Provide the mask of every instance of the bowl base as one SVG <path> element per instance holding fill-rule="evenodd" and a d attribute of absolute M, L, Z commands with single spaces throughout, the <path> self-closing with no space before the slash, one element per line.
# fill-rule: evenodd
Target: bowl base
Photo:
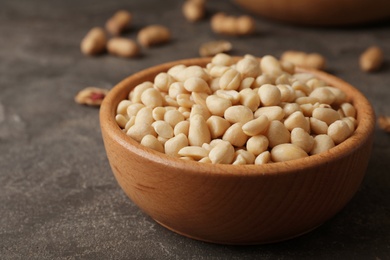
<path fill-rule="evenodd" d="M 260 239 L 262 240 L 256 240 L 245 242 L 229 241 L 229 239 L 223 240 L 216 240 L 199 237 L 184 233 L 168 226 L 161 222 L 155 219 L 152 219 L 155 221 L 160 225 L 169 230 L 185 237 L 192 239 L 209 243 L 225 245 L 261 245 L 268 244 L 277 243 L 285 241 L 296 238 L 311 232 L 321 226 L 323 223 L 320 224 L 314 227 L 294 235 L 274 240 Z"/>

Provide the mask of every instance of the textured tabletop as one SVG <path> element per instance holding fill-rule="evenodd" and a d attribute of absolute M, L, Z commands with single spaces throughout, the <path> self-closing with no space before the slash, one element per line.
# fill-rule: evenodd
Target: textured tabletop
<path fill-rule="evenodd" d="M 73 97 L 86 86 L 95 86 L 109 89 L 124 78 L 138 71 L 164 62 L 198 56 L 198 47 L 209 40 L 226 39 L 233 44 L 233 55 L 252 54 L 258 56 L 269 54 L 279 57 L 283 51 L 291 49 L 322 53 L 328 61 L 327 71 L 349 82 L 366 95 L 377 113 L 390 115 L 390 23 L 348 28 L 313 28 L 293 26 L 256 18 L 257 33 L 252 36 L 236 38 L 214 34 L 210 28 L 209 18 L 214 12 L 221 11 L 236 15 L 245 13 L 230 1 L 208 1 L 206 19 L 193 24 L 186 21 L 181 12 L 182 1 L 134 0 L 103 1 L 99 0 L 1 0 L 0 7 L 0 259 L 374 259 L 390 259 L 390 136 L 376 127 L 374 145 L 366 176 L 357 194 L 339 214 L 312 232 L 292 240 L 274 244 L 254 246 L 231 246 L 210 244 L 183 237 L 160 226 L 135 206 L 124 194 L 114 179 L 107 160 L 99 128 L 98 109 L 76 104 Z M 138 29 L 151 24 L 164 24 L 172 30 L 173 39 L 172 43 L 149 49 L 142 49 L 142 57 L 135 59 L 124 59 L 105 54 L 98 57 L 87 57 L 81 54 L 79 46 L 81 40 L 90 28 L 101 25 L 119 9 L 129 10 L 134 14 L 133 29 L 125 35 L 135 40 Z M 360 72 L 357 59 L 363 50 L 375 44 L 384 50 L 386 61 L 382 69 L 375 73 Z"/>

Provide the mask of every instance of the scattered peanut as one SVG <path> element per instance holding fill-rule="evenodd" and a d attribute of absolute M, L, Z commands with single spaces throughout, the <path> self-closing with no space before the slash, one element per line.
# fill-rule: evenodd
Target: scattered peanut
<path fill-rule="evenodd" d="M 182 11 L 186 19 L 191 22 L 195 22 L 203 18 L 205 14 L 205 0 L 186 0 L 182 7 Z"/>
<path fill-rule="evenodd" d="M 367 49 L 361 54 L 360 58 L 359 63 L 361 70 L 367 72 L 371 72 L 376 71 L 380 69 L 383 63 L 384 59 L 384 55 L 382 49 L 377 46 L 372 46 Z"/>
<path fill-rule="evenodd" d="M 119 10 L 108 20 L 107 21 L 105 27 L 107 31 L 111 34 L 115 36 L 119 36 L 122 32 L 130 27 L 131 23 L 132 17 L 131 13 L 125 10 Z"/>
<path fill-rule="evenodd" d="M 105 51 L 106 50 L 107 38 L 106 34 L 103 28 L 97 27 L 95 27 L 90 30 L 82 40 L 81 42 L 80 49 L 81 47 L 81 52 L 86 55 L 96 55 L 101 53 Z"/>
<path fill-rule="evenodd" d="M 287 51 L 282 54 L 281 59 L 283 61 L 287 61 L 299 66 L 312 68 L 322 70 L 324 69 L 326 64 L 326 60 L 321 54 L 315 53 L 307 53 L 299 51 Z"/>
<path fill-rule="evenodd" d="M 166 27 L 161 25 L 151 25 L 146 27 L 145 27 L 138 32 L 137 39 L 139 43 L 140 44 L 145 47 L 150 47 L 154 45 L 157 45 L 162 44 L 168 42 L 171 38 L 171 34 L 170 30 Z"/>
<path fill-rule="evenodd" d="M 213 57 L 211 62 L 206 67 L 177 65 L 168 70 L 157 75 L 152 82 L 145 82 L 138 85 L 129 93 L 128 100 L 121 101 L 118 105 L 115 119 L 120 128 L 128 135 L 145 146 L 181 159 L 215 164 L 222 163 L 237 165 L 252 164 L 260 164 L 293 160 L 324 152 L 339 144 L 351 136 L 357 126 L 356 110 L 352 104 L 348 103 L 345 93 L 306 73 L 292 74 L 295 70 L 291 64 L 283 64 L 272 56 L 267 55 L 260 59 L 248 55 L 234 64 L 233 58 L 226 54 L 220 53 Z"/>
<path fill-rule="evenodd" d="M 211 19 L 211 26 L 212 30 L 216 33 L 236 36 L 243 35 L 249 35 L 255 33 L 255 23 L 254 19 L 249 16 L 245 15 L 237 17 L 229 16 L 224 13 L 216 13 Z"/>
<path fill-rule="evenodd" d="M 74 97 L 76 103 L 91 106 L 100 106 L 103 100 L 107 94 L 109 90 L 95 87 L 88 87 L 78 92 L 78 94 Z M 118 112 L 122 112 L 121 110 Z"/>
<path fill-rule="evenodd" d="M 111 39 L 110 39 L 107 44 L 107 49 L 109 53 L 120 57 L 129 58 L 137 56 L 139 53 L 139 48 L 135 41 L 125 38 L 116 37 Z"/>
<path fill-rule="evenodd" d="M 228 52 L 232 49 L 232 44 L 229 42 L 224 40 L 221 40 L 217 41 L 212 41 L 205 43 L 200 46 L 199 51 L 200 56 L 204 57 L 213 56 L 219 53 Z"/>
<path fill-rule="evenodd" d="M 385 116 L 381 115 L 382 116 L 379 116 L 377 121 L 380 128 L 385 131 L 385 132 L 390 133 L 390 118 L 389 116 Z"/>

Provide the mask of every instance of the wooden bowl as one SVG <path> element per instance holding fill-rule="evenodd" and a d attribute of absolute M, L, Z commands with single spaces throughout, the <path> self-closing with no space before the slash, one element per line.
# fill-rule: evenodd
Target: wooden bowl
<path fill-rule="evenodd" d="M 363 24 L 382 20 L 390 18 L 390 1 L 386 0 L 375 0 L 371 1 L 363 0 L 297 0 L 293 1 L 289 0 L 233 0 L 236 4 L 249 11 L 267 18 L 289 23 L 305 25 L 319 25 L 326 26 Z"/>
<path fill-rule="evenodd" d="M 135 204 L 156 221 L 167 228 L 185 236 L 204 241 L 226 244 L 257 244 L 274 242 L 296 237 L 317 227 L 339 212 L 354 195 L 362 181 L 368 162 L 373 139 L 374 121 L 374 112 L 368 101 L 359 91 L 340 79 L 322 72 L 310 71 L 319 78 L 344 91 L 356 108 L 358 125 L 354 134 L 344 142 L 324 153 L 296 160 L 262 165 L 215 165 L 177 159 L 142 146 L 122 132 L 115 120 L 116 108 L 119 102 L 127 97 L 130 90 L 144 81 L 152 81 L 159 72 L 167 71 L 171 67 L 178 64 L 205 66 L 210 61 L 209 57 L 171 62 L 156 66 L 137 73 L 125 79 L 112 89 L 104 100 L 100 110 L 100 122 L 105 147 L 112 170 L 120 186 Z"/>

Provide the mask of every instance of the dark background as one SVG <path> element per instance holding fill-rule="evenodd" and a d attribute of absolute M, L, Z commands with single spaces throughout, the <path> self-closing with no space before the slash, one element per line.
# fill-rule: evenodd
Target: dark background
<path fill-rule="evenodd" d="M 365 94 L 372 104 L 377 114 L 390 114 L 390 22 L 384 22 L 374 25 L 345 28 L 321 28 L 293 26 L 256 18 L 258 32 L 255 36 L 236 38 L 216 35 L 211 31 L 208 18 L 217 10 L 237 15 L 245 12 L 229 1 L 209 1 L 207 5 L 208 17 L 195 25 L 185 21 L 181 12 L 182 1 L 145 0 L 141 1 L 61 0 L 0 0 L 0 259 L 229 259 L 390 259 L 390 135 L 376 128 L 373 151 L 364 182 L 355 197 L 338 215 L 312 232 L 292 240 L 275 244 L 252 246 L 227 246 L 200 242 L 180 236 L 160 226 L 136 207 L 119 188 L 110 170 L 102 142 L 97 109 L 76 104 L 73 100 L 78 91 L 88 86 L 110 88 L 127 76 L 148 67 L 169 61 L 198 56 L 199 44 L 216 39 L 226 39 L 232 42 L 234 47 L 233 55 L 253 54 L 259 56 L 270 54 L 279 57 L 283 51 L 291 49 L 322 53 L 328 60 L 328 71 L 349 82 Z M 137 31 L 144 26 L 156 23 L 166 25 L 172 30 L 173 40 L 170 44 L 143 50 L 143 57 L 136 59 L 123 59 L 107 55 L 92 58 L 83 56 L 79 49 L 80 41 L 91 27 L 100 26 L 118 9 L 126 9 L 134 13 L 133 28 L 126 36 L 135 39 Z M 380 72 L 369 74 L 360 72 L 357 59 L 363 50 L 374 44 L 378 45 L 385 51 L 386 63 Z"/>

